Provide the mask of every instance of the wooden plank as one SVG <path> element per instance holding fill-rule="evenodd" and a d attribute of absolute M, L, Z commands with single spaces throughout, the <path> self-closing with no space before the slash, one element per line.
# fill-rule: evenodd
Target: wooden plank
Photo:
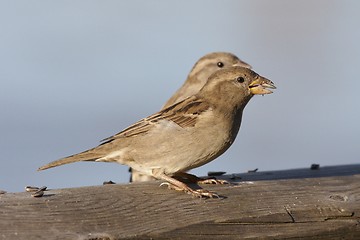
<path fill-rule="evenodd" d="M 10 193 L 0 194 L 0 238 L 5 239 L 149 239 L 185 239 L 259 239 L 303 238 L 310 239 L 360 239 L 360 165 L 325 167 L 318 170 L 302 169 L 282 171 L 260 172 L 221 176 L 220 179 L 232 179 L 233 185 L 212 186 L 208 185 L 202 187 L 222 195 L 225 199 L 197 199 L 183 193 L 169 190 L 164 187 L 159 187 L 159 182 L 109 185 L 66 189 L 53 189 L 46 191 L 43 197 L 35 198 L 28 193 Z"/>

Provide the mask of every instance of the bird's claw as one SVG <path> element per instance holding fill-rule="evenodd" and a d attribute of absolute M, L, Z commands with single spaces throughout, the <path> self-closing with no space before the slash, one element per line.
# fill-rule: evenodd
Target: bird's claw
<path fill-rule="evenodd" d="M 169 189 L 179 191 L 183 191 L 185 190 L 181 188 L 167 182 L 164 182 L 160 184 L 160 187 L 165 186 L 169 187 L 167 188 Z"/>
<path fill-rule="evenodd" d="M 203 198 L 203 197 L 208 198 L 219 198 L 221 197 L 217 194 L 213 192 L 211 192 L 207 190 L 201 189 L 197 189 L 199 190 L 193 190 L 188 192 L 188 193 L 193 195 L 194 197 Z"/>
<path fill-rule="evenodd" d="M 182 188 L 167 182 L 164 182 L 160 184 L 160 188 L 162 186 L 167 186 L 169 190 L 170 189 L 178 191 L 183 191 L 195 197 L 202 198 L 219 198 L 221 197 L 217 194 L 204 189 L 200 189 L 194 190 L 188 187 L 189 188 Z"/>
<path fill-rule="evenodd" d="M 227 184 L 231 184 L 228 181 L 224 180 L 219 180 L 215 178 L 210 178 L 206 179 L 202 179 L 197 182 L 199 184 L 222 184 L 220 185 Z"/>
<path fill-rule="evenodd" d="M 194 197 L 203 198 L 203 197 L 208 198 L 219 198 L 221 197 L 217 194 L 204 189 L 200 189 L 194 190 L 190 188 L 186 188 L 186 189 L 179 187 L 167 182 L 164 182 L 160 184 L 160 187 L 165 186 L 167 186 L 169 190 L 170 189 L 178 191 L 183 191 L 194 196 Z"/>

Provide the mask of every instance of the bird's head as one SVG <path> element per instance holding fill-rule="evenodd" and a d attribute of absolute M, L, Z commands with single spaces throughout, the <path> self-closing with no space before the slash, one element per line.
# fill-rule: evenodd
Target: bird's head
<path fill-rule="evenodd" d="M 198 60 L 192 69 L 189 75 L 189 78 L 196 78 L 196 80 L 200 82 L 204 85 L 210 75 L 219 70 L 231 67 L 239 66 L 251 69 L 250 65 L 243 61 L 233 54 L 228 52 L 214 52 L 207 54 Z"/>
<path fill-rule="evenodd" d="M 235 66 L 217 71 L 209 77 L 207 82 L 204 87 L 200 90 L 199 94 L 206 98 L 210 101 L 215 102 L 217 106 L 223 107 L 228 106 L 236 108 L 244 108 L 247 103 L 253 95 L 259 95 L 269 94 L 273 92 L 269 89 L 274 89 L 276 88 L 273 82 L 259 75 L 255 72 L 250 69 L 238 66 Z"/>

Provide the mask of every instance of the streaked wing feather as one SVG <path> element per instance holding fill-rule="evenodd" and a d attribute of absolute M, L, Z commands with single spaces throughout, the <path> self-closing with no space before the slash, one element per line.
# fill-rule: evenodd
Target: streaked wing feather
<path fill-rule="evenodd" d="M 118 133 L 101 141 L 105 144 L 119 138 L 128 137 L 143 134 L 149 131 L 158 121 L 162 120 L 166 120 L 171 121 L 183 128 L 195 126 L 199 114 L 209 109 L 209 105 L 196 97 L 195 95 L 184 100 L 165 109 L 150 116 L 141 120 Z"/>

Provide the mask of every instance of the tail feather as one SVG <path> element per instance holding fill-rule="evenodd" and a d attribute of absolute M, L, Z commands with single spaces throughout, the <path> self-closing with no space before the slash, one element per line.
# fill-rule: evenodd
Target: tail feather
<path fill-rule="evenodd" d="M 49 163 L 45 165 L 40 167 L 38 170 L 39 171 L 54 167 L 70 163 L 72 163 L 80 161 L 94 161 L 103 156 L 95 152 L 93 147 L 93 149 L 88 150 L 80 153 L 63 158 Z"/>

